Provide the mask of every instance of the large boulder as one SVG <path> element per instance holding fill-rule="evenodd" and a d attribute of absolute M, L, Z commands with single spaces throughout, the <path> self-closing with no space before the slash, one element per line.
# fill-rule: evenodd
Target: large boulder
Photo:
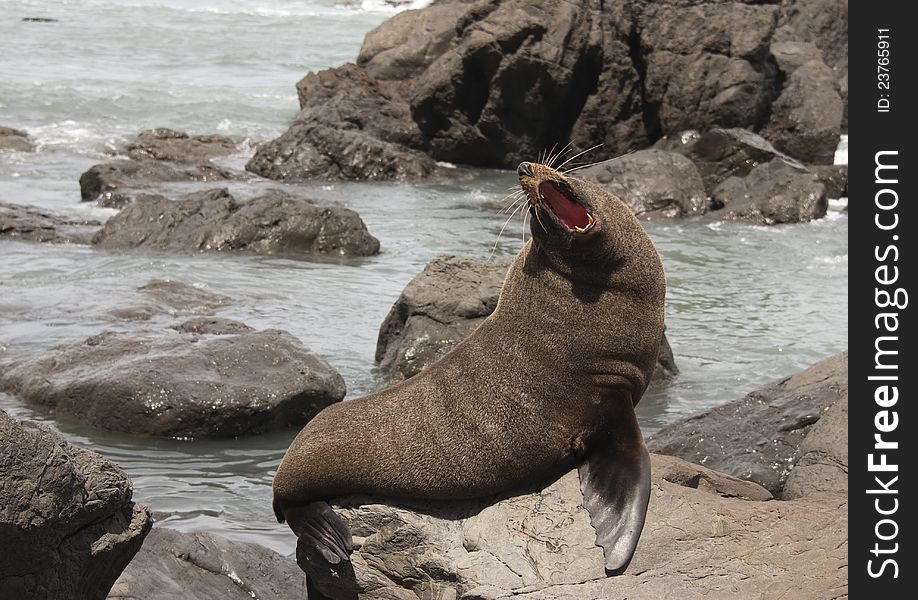
<path fill-rule="evenodd" d="M 0 549 L 0 598 L 17 599 L 69 600 L 74 599 L 101 600 L 140 547 L 153 521 L 147 508 L 132 501 L 132 483 L 119 467 L 96 453 L 73 446 L 49 427 L 31 422 L 19 422 L 0 410 Z"/>
<path fill-rule="evenodd" d="M 0 239 L 11 239 L 38 242 L 89 244 L 94 234 L 101 228 L 102 224 L 94 220 L 63 217 L 37 207 L 4 203 L 0 201 Z"/>
<path fill-rule="evenodd" d="M 100 429 L 178 438 L 230 437 L 301 426 L 326 406 L 344 398 L 345 382 L 336 371 L 287 332 L 276 330 L 248 331 L 246 327 L 228 328 L 224 321 L 214 326 L 198 323 L 176 329 L 101 333 L 79 344 L 59 347 L 40 356 L 5 365 L 0 372 L 0 389 Z"/>
<path fill-rule="evenodd" d="M 789 476 L 797 463 L 809 467 L 813 476 L 821 479 L 839 481 L 830 471 L 843 461 L 845 473 L 847 469 L 847 454 L 838 450 L 839 445 L 847 446 L 848 355 L 844 352 L 820 362 L 801 372 L 748 394 L 745 398 L 726 404 L 667 426 L 649 438 L 648 445 L 651 451 L 679 457 L 734 476 L 761 484 L 776 496 L 781 496 Z M 818 434 L 814 426 L 831 411 L 840 418 L 844 417 L 846 425 L 824 424 L 818 436 L 804 445 L 810 434 Z M 819 488 L 838 489 L 836 484 L 815 482 L 809 483 L 804 478 L 795 482 L 794 490 L 802 490 Z M 834 447 L 832 458 L 822 462 L 818 455 L 820 448 Z M 837 402 L 844 402 L 844 408 L 831 409 Z M 794 491 L 790 495 L 797 496 L 802 492 Z"/>
<path fill-rule="evenodd" d="M 381 325 L 377 343 L 376 356 L 380 372 L 391 383 L 412 377 L 447 353 L 458 343 L 474 331 L 495 308 L 510 260 L 481 261 L 465 257 L 443 256 L 432 260 L 421 273 L 409 282 Z M 664 380 L 678 372 L 668 342 L 664 336 L 652 383 Z"/>
<path fill-rule="evenodd" d="M 816 175 L 796 165 L 789 164 L 782 160 L 774 160 L 755 168 L 745 177 L 731 177 L 719 184 L 711 193 L 712 207 L 717 209 L 707 214 L 712 219 L 742 220 L 765 225 L 806 222 L 823 217 L 827 212 L 828 202 L 825 188 Z"/>
<path fill-rule="evenodd" d="M 30 136 L 26 132 L 8 127 L 0 126 L 0 151 L 7 150 L 21 152 L 33 152 L 35 149 L 35 145 Z"/>
<path fill-rule="evenodd" d="M 647 520 L 633 560 L 623 574 L 608 578 L 587 512 L 583 509 L 578 474 L 571 471 L 540 492 L 508 498 L 492 505 L 374 505 L 371 499 L 343 499 L 341 513 L 352 529 L 357 548 L 352 558 L 361 600 L 437 598 L 484 600 L 519 598 L 547 600 L 594 598 L 667 598 L 677 589 L 680 598 L 806 597 L 841 597 L 847 592 L 847 515 L 845 494 L 811 496 L 788 502 L 774 501 L 765 489 L 675 458 L 653 455 L 651 492 Z"/>
<path fill-rule="evenodd" d="M 522 160 L 531 160 L 550 147 L 570 141 L 577 150 L 601 143 L 611 157 L 651 145 L 659 138 L 685 130 L 739 127 L 757 131 L 768 125 L 782 148 L 810 162 L 824 162 L 834 148 L 846 105 L 847 5 L 837 0 L 827 13 L 840 16 L 837 26 L 813 12 L 818 0 L 740 3 L 729 0 L 639 0 L 623 3 L 584 0 L 561 2 L 521 0 L 440 1 L 420 11 L 405 11 L 367 34 L 356 65 L 348 65 L 306 77 L 300 84 L 301 112 L 293 126 L 297 130 L 260 150 L 249 169 L 281 178 L 325 177 L 330 164 L 352 162 L 348 155 L 369 146 L 400 160 L 404 153 L 488 167 L 513 167 Z M 809 45 L 811 64 L 793 64 L 787 44 Z M 379 167 L 380 158 L 368 160 L 374 178 L 406 178 L 400 170 Z M 816 77 L 818 94 L 801 94 L 808 76 Z M 330 144 L 336 137 L 325 129 L 338 130 L 345 141 Z M 843 50 L 843 62 L 831 55 Z M 309 82 L 322 80 L 324 90 Z"/>
<path fill-rule="evenodd" d="M 214 134 L 194 135 L 166 128 L 155 128 L 143 131 L 136 136 L 135 140 L 126 144 L 119 149 L 119 153 L 138 160 L 148 159 L 170 161 L 181 163 L 203 163 L 212 159 L 236 153 L 238 149 L 236 143 L 228 137 Z"/>
<path fill-rule="evenodd" d="M 302 255 L 307 254 L 327 254 L 365 256 L 377 254 L 380 242 L 370 234 L 357 213 L 347 208 L 319 205 L 310 200 L 293 196 L 277 190 L 247 201 L 236 200 L 225 188 L 190 193 L 176 202 L 159 195 L 144 195 L 107 221 L 103 229 L 96 234 L 92 242 L 95 247 L 108 249 L 137 248 L 173 251 L 242 251 L 266 254 Z"/>
<path fill-rule="evenodd" d="M 305 597 L 305 577 L 294 561 L 256 544 L 231 541 L 208 533 L 184 533 L 154 526 L 140 551 L 114 584 L 108 597 L 111 600 L 172 600 L 179 598 L 186 600 L 287 600 Z"/>
<path fill-rule="evenodd" d="M 81 175 L 79 180 L 82 202 L 96 202 L 103 207 L 120 208 L 130 203 L 138 196 L 147 192 L 151 185 L 169 182 L 203 182 L 224 181 L 239 178 L 233 171 L 211 164 L 178 164 L 157 160 L 146 159 L 142 160 L 121 160 L 95 165 Z"/>
<path fill-rule="evenodd" d="M 671 218 L 704 214 L 707 209 L 707 195 L 701 178 L 695 165 L 683 155 L 658 149 L 646 149 L 629 154 L 576 171 L 575 176 L 598 184 L 619 197 L 627 203 L 634 214 L 641 218 Z"/>

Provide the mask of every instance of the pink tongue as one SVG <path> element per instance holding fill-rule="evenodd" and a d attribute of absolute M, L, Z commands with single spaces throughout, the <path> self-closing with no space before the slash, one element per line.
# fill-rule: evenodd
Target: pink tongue
<path fill-rule="evenodd" d="M 585 229 L 589 224 L 589 218 L 586 209 L 580 205 L 566 197 L 553 182 L 545 181 L 540 184 L 539 189 L 540 194 L 545 198 L 555 215 L 564 223 L 567 228 L 572 230 L 575 228 Z"/>

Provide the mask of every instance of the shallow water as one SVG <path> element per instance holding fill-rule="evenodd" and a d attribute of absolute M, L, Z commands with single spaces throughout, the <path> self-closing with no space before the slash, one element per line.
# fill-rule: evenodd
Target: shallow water
<path fill-rule="evenodd" d="M 362 35 L 391 12 L 367 10 L 368 2 L 222 0 L 24 1 L 3 2 L 0 36 L 0 124 L 28 130 L 40 142 L 37 154 L 0 154 L 0 201 L 38 205 L 67 214 L 105 218 L 114 212 L 79 203 L 78 176 L 120 142 L 147 127 L 168 126 L 195 132 L 220 132 L 254 144 L 279 134 L 296 111 L 295 83 L 305 72 L 355 59 Z M 458 169 L 451 181 L 419 185 L 366 183 L 269 184 L 357 210 L 382 244 L 382 254 L 370 258 L 297 260 L 247 255 L 179 255 L 96 251 L 83 247 L 0 242 L 0 358 L 33 354 L 110 329 L 138 327 L 110 315 L 112 310 L 144 301 L 136 288 L 152 278 L 176 279 L 232 298 L 235 302 L 217 312 L 259 328 L 276 327 L 290 331 L 342 372 L 351 398 L 378 387 L 373 361 L 378 326 L 405 285 L 431 258 L 442 253 L 489 257 L 505 218 L 492 207 L 516 181 L 511 172 Z M 826 218 L 810 224 L 773 227 L 691 221 L 647 225 L 662 254 L 668 275 L 667 331 L 682 375 L 644 397 L 637 411 L 646 434 L 685 415 L 734 399 L 847 347 L 847 218 L 836 201 Z M 78 424 L 39 413 L 11 397 L 0 395 L 0 408 L 19 417 L 48 421 L 75 442 L 101 452 L 121 464 L 134 480 L 136 498 L 152 507 L 161 522 L 182 530 L 208 530 L 291 553 L 293 536 L 274 522 L 270 507 L 270 479 L 294 431 L 230 441 L 184 441 L 147 439 L 90 431 Z M 512 255 L 522 245 L 519 219 L 509 225 L 494 250 L 496 256 Z M 59 18 L 59 23 L 21 23 L 26 15 Z M 229 187 L 245 196 L 262 187 L 236 183 Z M 165 327 L 175 320 L 163 315 L 142 326 Z M 237 167 L 245 161 L 244 153 L 227 161 Z"/>

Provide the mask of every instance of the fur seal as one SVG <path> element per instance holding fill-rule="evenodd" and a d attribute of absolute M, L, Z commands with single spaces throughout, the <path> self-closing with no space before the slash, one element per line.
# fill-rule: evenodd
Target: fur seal
<path fill-rule="evenodd" d="M 280 522 L 286 521 L 312 555 L 332 565 L 347 560 L 352 547 L 348 529 L 325 501 L 346 495 L 363 494 L 395 499 L 450 500 L 488 498 L 542 485 L 578 464 L 583 496 L 609 571 L 621 571 L 631 559 L 643 526 L 650 489 L 650 459 L 633 410 L 651 379 L 663 333 L 665 277 L 660 257 L 650 239 L 624 202 L 604 189 L 541 164 L 522 162 L 517 172 L 532 217 L 531 237 L 511 264 L 494 313 L 444 357 L 417 376 L 367 396 L 328 406 L 312 419 L 294 439 L 278 469 L 273 484 L 275 514 Z"/>

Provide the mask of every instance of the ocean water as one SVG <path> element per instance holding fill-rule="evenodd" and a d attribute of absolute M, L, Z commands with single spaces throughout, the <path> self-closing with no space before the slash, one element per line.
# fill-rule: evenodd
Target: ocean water
<path fill-rule="evenodd" d="M 27 130 L 39 144 L 36 154 L 0 153 L 0 201 L 37 205 L 68 215 L 105 218 L 115 212 L 79 202 L 78 176 L 91 165 L 109 159 L 113 148 L 147 127 L 171 127 L 195 133 L 223 133 L 243 142 L 243 151 L 225 162 L 241 168 L 254 145 L 282 133 L 298 108 L 294 85 L 306 72 L 355 60 L 363 35 L 396 10 L 383 1 L 345 2 L 310 0 L 4 0 L 0 10 L 0 124 Z M 136 288 L 153 278 L 173 279 L 234 298 L 219 314 L 260 328 L 275 327 L 290 331 L 344 374 L 350 398 L 367 393 L 381 385 L 372 361 L 379 324 L 407 282 L 435 255 L 507 256 L 519 251 L 524 231 L 516 218 L 497 239 L 506 217 L 493 208 L 516 182 L 513 172 L 458 169 L 450 180 L 416 185 L 384 183 L 231 184 L 232 190 L 246 196 L 272 186 L 357 210 L 382 244 L 382 254 L 371 258 L 298 260 L 244 255 L 189 255 L 95 251 L 87 247 L 0 242 L 0 358 L 33 355 L 101 332 L 138 327 L 113 317 L 112 310 L 143 302 Z M 808 224 L 771 227 L 692 221 L 647 224 L 663 257 L 668 277 L 667 332 L 682 372 L 674 381 L 647 394 L 637 409 L 645 434 L 682 417 L 733 399 L 847 348 L 848 218 L 845 199 L 832 201 L 828 217 Z M 136 498 L 152 507 L 159 523 L 183 530 L 206 530 L 292 553 L 294 536 L 272 519 L 269 481 L 294 431 L 227 441 L 149 439 L 94 431 L 0 395 L 0 407 L 15 416 L 49 422 L 75 443 L 95 449 L 121 464 L 134 480 Z M 175 321 L 163 315 L 141 326 L 161 329 Z M 836 161 L 847 161 L 847 138 L 842 139 Z M 24 17 L 54 18 L 52 23 L 23 22 Z M 178 191 L 201 186 L 173 186 Z"/>

